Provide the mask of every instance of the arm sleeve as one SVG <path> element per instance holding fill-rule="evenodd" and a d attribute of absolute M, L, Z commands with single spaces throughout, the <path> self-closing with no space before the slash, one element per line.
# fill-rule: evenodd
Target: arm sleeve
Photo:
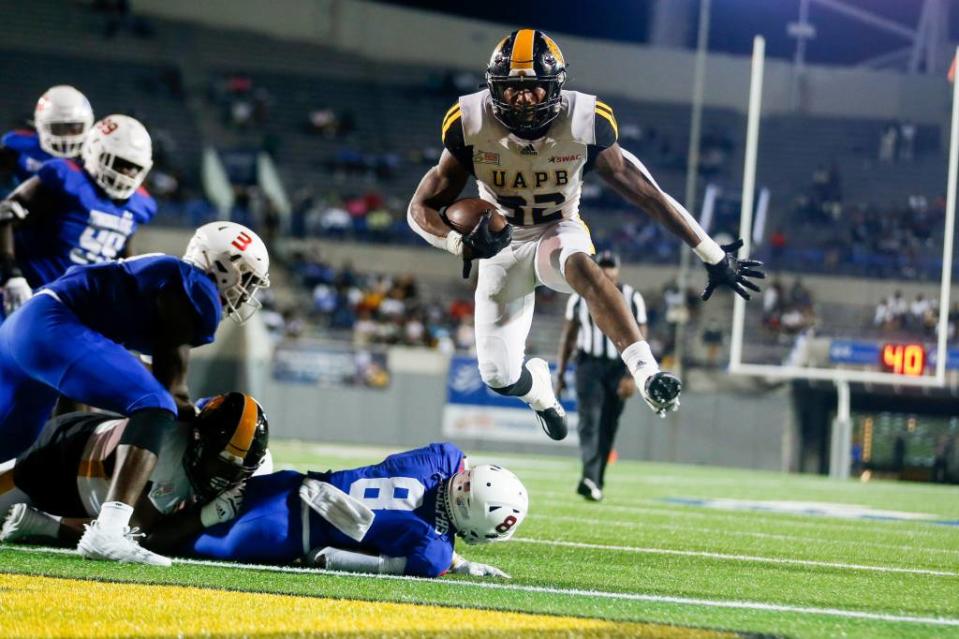
<path fill-rule="evenodd" d="M 700 247 L 705 243 L 715 245 L 715 250 L 718 250 L 721 258 L 723 254 L 721 249 L 716 245 L 694 217 L 677 201 L 660 187 L 644 164 L 633 154 L 625 149 L 622 149 L 622 154 L 626 162 L 631 164 L 644 175 L 647 180 L 661 193 L 670 205 L 684 218 L 687 223 L 693 230 L 700 242 Z M 718 259 L 707 260 L 714 264 Z"/>
<path fill-rule="evenodd" d="M 458 103 L 447 114 L 442 125 L 441 134 L 443 145 L 471 175 L 474 175 L 473 154 L 473 146 L 466 146 L 462 122 L 462 118 Z"/>
<path fill-rule="evenodd" d="M 401 575 L 405 573 L 406 559 L 402 557 L 390 557 L 379 555 L 371 555 L 329 547 L 313 554 L 313 564 L 319 564 L 318 559 L 322 556 L 327 570 L 356 573 Z"/>
<path fill-rule="evenodd" d="M 575 317 L 576 311 L 576 307 L 580 298 L 578 294 L 572 294 L 568 299 L 564 316 L 566 320 L 573 321 Z"/>

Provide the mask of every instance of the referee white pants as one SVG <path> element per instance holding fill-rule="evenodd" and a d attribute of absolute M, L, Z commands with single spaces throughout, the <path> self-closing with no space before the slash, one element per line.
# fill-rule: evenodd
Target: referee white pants
<path fill-rule="evenodd" d="M 526 342 L 531 326 L 535 300 L 534 290 L 537 285 L 543 285 L 562 293 L 573 293 L 565 279 L 565 263 L 571 255 L 581 252 L 591 255 L 595 252 L 586 226 L 578 219 L 565 219 L 542 227 L 517 229 L 512 243 L 493 258 L 479 261 L 478 280 L 475 295 L 475 328 L 477 359 L 481 378 L 490 388 L 502 388 L 515 383 L 520 377 L 524 363 Z"/>

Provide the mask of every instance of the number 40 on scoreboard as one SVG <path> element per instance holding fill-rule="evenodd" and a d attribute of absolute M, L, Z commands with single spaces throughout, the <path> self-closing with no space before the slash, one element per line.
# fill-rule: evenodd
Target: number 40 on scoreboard
<path fill-rule="evenodd" d="M 925 370 L 927 358 L 925 347 L 918 343 L 885 343 L 880 350 L 880 367 L 886 371 L 905 376 L 922 376 Z"/>

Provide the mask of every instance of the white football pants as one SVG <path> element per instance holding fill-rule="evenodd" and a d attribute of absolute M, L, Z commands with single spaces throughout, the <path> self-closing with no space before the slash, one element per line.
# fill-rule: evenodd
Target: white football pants
<path fill-rule="evenodd" d="M 518 381 L 524 364 L 526 341 L 533 317 L 536 285 L 543 285 L 562 293 L 573 293 L 565 279 L 565 264 L 570 256 L 580 252 L 591 255 L 595 252 L 587 227 L 580 219 L 565 219 L 542 227 L 516 228 L 513 242 L 493 258 L 479 261 L 478 280 L 475 295 L 475 326 L 476 348 L 479 370 L 483 381 L 492 388 L 506 387 Z"/>

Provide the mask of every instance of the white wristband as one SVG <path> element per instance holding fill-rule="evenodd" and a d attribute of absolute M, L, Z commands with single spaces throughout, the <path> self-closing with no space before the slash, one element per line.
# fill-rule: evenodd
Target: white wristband
<path fill-rule="evenodd" d="M 691 250 L 703 261 L 708 264 L 717 264 L 725 258 L 725 251 L 715 241 L 710 238 L 706 238 Z"/>
<path fill-rule="evenodd" d="M 455 256 L 461 256 L 463 249 L 462 245 L 463 241 L 462 235 L 458 232 L 453 230 L 450 230 L 445 238 L 446 250 Z"/>

